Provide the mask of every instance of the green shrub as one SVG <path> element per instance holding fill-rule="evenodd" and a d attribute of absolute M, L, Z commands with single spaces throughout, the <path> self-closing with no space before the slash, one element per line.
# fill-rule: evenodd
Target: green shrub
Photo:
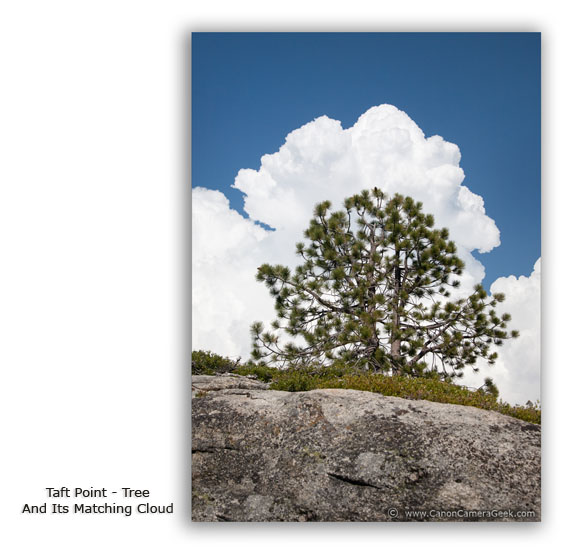
<path fill-rule="evenodd" d="M 281 372 L 275 368 L 271 368 L 263 365 L 249 364 L 244 364 L 237 367 L 233 372 L 240 375 L 249 376 L 255 376 L 260 380 L 266 382 L 270 382 Z"/>
<path fill-rule="evenodd" d="M 541 411 L 533 406 L 513 406 L 497 400 L 496 396 L 483 389 L 473 390 L 433 378 L 410 377 L 404 376 L 390 376 L 379 374 L 346 372 L 340 376 L 330 374 L 329 370 L 324 374 L 315 374 L 311 372 L 290 370 L 280 373 L 272 383 L 271 388 L 278 390 L 294 391 L 303 391 L 326 388 L 339 389 L 353 389 L 373 392 L 388 396 L 393 396 L 416 400 L 427 400 L 435 402 L 471 406 L 487 410 L 491 410 L 533 423 L 540 423 Z"/>
<path fill-rule="evenodd" d="M 207 351 L 193 351 L 191 355 L 191 360 L 192 374 L 203 374 L 212 375 L 231 372 L 241 375 L 248 376 L 254 376 L 263 381 L 270 382 L 279 373 L 278 369 L 250 363 L 246 364 L 241 364 L 239 359 L 235 360 Z"/>
<path fill-rule="evenodd" d="M 229 372 L 231 372 L 237 367 L 238 361 L 235 362 L 228 358 L 206 351 L 193 351 L 191 355 L 191 366 L 192 374 L 206 374 L 211 375 Z"/>
<path fill-rule="evenodd" d="M 538 404 L 529 403 L 525 406 L 513 406 L 497 399 L 497 390 L 490 380 L 490 386 L 485 386 L 475 390 L 444 381 L 437 374 L 426 377 L 392 376 L 381 374 L 361 372 L 341 362 L 337 362 L 329 366 L 317 364 L 305 366 L 294 365 L 284 370 L 253 363 L 244 364 L 207 351 L 193 351 L 192 356 L 192 374 L 216 374 L 230 372 L 246 376 L 253 376 L 262 381 L 270 383 L 272 389 L 294 392 L 318 389 L 355 389 L 414 400 L 425 400 L 476 407 L 482 409 L 496 411 L 532 423 L 541 424 L 541 411 Z"/>

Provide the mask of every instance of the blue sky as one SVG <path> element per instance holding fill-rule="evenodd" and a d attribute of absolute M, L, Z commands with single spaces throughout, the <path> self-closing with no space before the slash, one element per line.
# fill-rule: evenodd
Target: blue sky
<path fill-rule="evenodd" d="M 496 221 L 501 233 L 501 245 L 488 254 L 474 254 L 486 266 L 485 286 L 501 275 L 529 275 L 540 252 L 540 35 L 536 33 L 196 33 L 192 34 L 192 185 L 221 190 L 230 199 L 232 207 L 242 212 L 242 193 L 229 187 L 240 168 L 259 168 L 261 155 L 276 152 L 289 132 L 324 114 L 349 127 L 370 107 L 388 102 L 406 112 L 428 136 L 437 134 L 459 146 L 462 156 L 460 164 L 467 176 L 463 184 L 484 198 L 486 213 Z"/>

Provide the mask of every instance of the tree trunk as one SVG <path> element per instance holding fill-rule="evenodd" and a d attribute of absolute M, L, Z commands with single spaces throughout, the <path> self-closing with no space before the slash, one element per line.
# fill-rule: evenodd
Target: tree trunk
<path fill-rule="evenodd" d="M 400 317 L 399 313 L 400 307 L 400 292 L 401 278 L 399 254 L 397 250 L 396 255 L 396 264 L 394 268 L 394 295 L 392 321 L 392 335 L 391 352 L 393 368 L 393 374 L 399 374 L 400 370 L 399 366 L 401 341 L 399 337 Z"/>

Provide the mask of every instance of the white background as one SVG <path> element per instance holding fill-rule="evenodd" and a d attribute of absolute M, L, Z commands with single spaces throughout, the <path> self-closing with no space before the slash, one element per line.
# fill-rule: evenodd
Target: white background
<path fill-rule="evenodd" d="M 574 19 L 550 2 L 419 2 L 370 3 L 357 0 L 351 7 L 339 9 L 334 2 L 206 2 L 202 9 L 190 1 L 17 1 L 0 3 L 0 340 L 1 396 L 0 545 L 5 552 L 192 552 L 194 548 L 258 552 L 307 546 L 314 551 L 365 549 L 375 552 L 421 547 L 434 551 L 485 552 L 488 547 L 533 552 L 570 537 L 573 484 L 573 421 L 574 362 L 570 310 L 574 310 L 573 265 L 563 260 L 573 249 L 570 227 L 574 219 Z M 190 203 L 189 32 L 210 30 L 543 31 L 543 209 L 544 221 L 543 362 L 544 446 L 543 523 L 507 525 L 273 524 L 191 524 L 189 518 Z M 153 504 L 175 503 L 174 516 L 37 516 L 20 514 L 23 504 L 46 502 L 45 487 L 150 488 Z"/>

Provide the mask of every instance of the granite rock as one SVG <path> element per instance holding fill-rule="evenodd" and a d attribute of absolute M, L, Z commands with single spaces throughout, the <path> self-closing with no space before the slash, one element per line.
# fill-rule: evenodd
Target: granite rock
<path fill-rule="evenodd" d="M 251 378 L 232 375 L 213 376 L 193 375 L 192 425 L 192 520 L 197 521 L 540 521 L 540 426 L 489 411 L 464 406 L 403 399 L 358 390 L 328 389 L 299 392 L 270 391 L 266 384 Z"/>

